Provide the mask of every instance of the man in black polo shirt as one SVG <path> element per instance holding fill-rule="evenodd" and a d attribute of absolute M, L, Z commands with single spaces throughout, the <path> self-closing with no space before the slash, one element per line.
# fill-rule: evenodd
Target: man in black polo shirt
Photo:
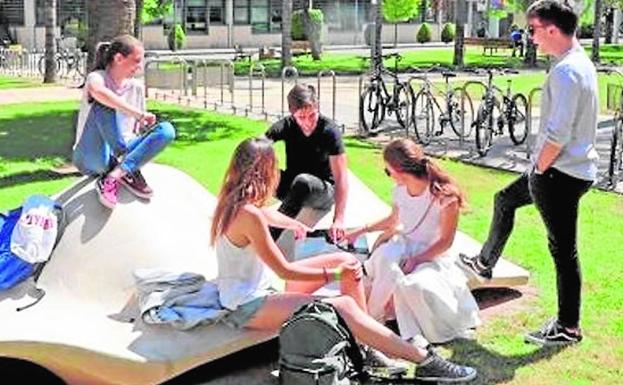
<path fill-rule="evenodd" d="M 347 161 L 340 131 L 335 123 L 319 113 L 314 87 L 297 83 L 288 95 L 288 102 L 291 115 L 275 123 L 266 133 L 267 137 L 276 142 L 281 140 L 285 141 L 286 157 L 286 170 L 281 172 L 281 179 L 277 191 L 277 197 L 283 202 L 278 211 L 294 219 L 304 206 L 327 211 L 335 203 L 335 213 L 329 233 L 334 240 L 342 239 L 344 232 L 344 214 L 348 190 L 347 177 Z M 274 239 L 278 239 L 282 229 L 272 228 L 271 232 Z"/>

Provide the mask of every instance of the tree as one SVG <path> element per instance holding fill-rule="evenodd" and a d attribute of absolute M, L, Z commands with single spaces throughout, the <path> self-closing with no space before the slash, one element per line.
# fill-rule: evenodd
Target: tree
<path fill-rule="evenodd" d="M 134 21 L 134 36 L 138 39 L 140 39 L 142 31 L 142 16 L 144 4 L 144 0 L 135 0 L 136 6 L 135 16 Z"/>
<path fill-rule="evenodd" d="M 323 14 L 321 10 L 312 10 L 312 1 L 308 0 L 308 4 L 303 10 L 303 15 L 302 19 L 306 37 L 311 46 L 311 51 L 313 60 L 321 60 L 321 51 L 322 29 L 324 18 Z"/>
<path fill-rule="evenodd" d="M 136 8 L 134 0 L 87 0 L 89 18 L 88 39 L 88 61 L 89 67 L 92 67 L 94 59 L 95 49 L 98 42 L 109 41 L 115 37 L 122 34 L 133 34 Z"/>
<path fill-rule="evenodd" d="M 292 52 L 291 54 L 292 44 L 291 28 L 292 24 L 292 0 L 282 0 L 282 43 L 281 62 L 282 68 L 292 65 Z"/>
<path fill-rule="evenodd" d="M 464 67 L 464 34 L 465 25 L 464 27 L 466 16 L 466 0 L 456 0 L 455 25 L 456 37 L 455 35 L 454 53 L 453 64 L 458 67 Z"/>
<path fill-rule="evenodd" d="M 374 22 L 374 42 L 371 48 L 371 70 L 375 70 L 375 69 L 380 67 L 382 62 L 382 34 L 383 18 L 381 10 L 383 0 L 371 0 L 371 18 Z"/>
<path fill-rule="evenodd" d="M 404 22 L 416 16 L 419 12 L 421 0 L 384 0 L 382 5 L 383 15 L 386 21 L 394 24 L 394 46 L 397 46 L 398 24 L 400 22 Z"/>
<path fill-rule="evenodd" d="M 148 23 L 155 19 L 161 18 L 173 11 L 173 0 L 136 0 L 136 4 L 137 14 L 140 9 L 141 22 Z M 139 1 L 142 3 L 142 9 L 139 5 Z"/>
<path fill-rule="evenodd" d="M 55 32 L 56 20 L 56 6 L 57 0 L 45 0 L 45 64 L 44 83 L 55 83 L 57 75 L 56 54 L 57 47 L 56 46 Z"/>
<path fill-rule="evenodd" d="M 594 27 L 592 48 L 592 52 L 591 59 L 596 63 L 600 63 L 600 56 L 599 51 L 600 47 L 601 25 L 602 4 L 602 0 L 595 0 L 594 9 Z"/>

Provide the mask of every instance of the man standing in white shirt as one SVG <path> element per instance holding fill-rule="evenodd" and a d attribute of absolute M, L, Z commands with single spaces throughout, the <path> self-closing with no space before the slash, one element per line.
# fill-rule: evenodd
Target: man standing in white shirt
<path fill-rule="evenodd" d="M 568 3 L 557 0 L 539 0 L 529 8 L 527 14 L 530 35 L 541 51 L 556 58 L 543 87 L 540 125 L 537 143 L 534 150 L 533 168 L 496 194 L 493 218 L 488 238 L 478 256 L 461 256 L 461 262 L 468 269 L 486 279 L 491 279 L 492 270 L 500 256 L 513 227 L 515 209 L 534 203 L 542 218 L 547 230 L 549 250 L 554 260 L 556 270 L 558 299 L 558 314 L 541 329 L 525 336 L 526 341 L 542 345 L 561 345 L 575 343 L 583 340 L 579 325 L 581 301 L 581 274 L 576 243 L 578 208 L 580 199 L 596 180 L 598 156 L 595 146 L 595 138 L 599 105 L 596 69 L 575 37 L 578 17 Z"/>

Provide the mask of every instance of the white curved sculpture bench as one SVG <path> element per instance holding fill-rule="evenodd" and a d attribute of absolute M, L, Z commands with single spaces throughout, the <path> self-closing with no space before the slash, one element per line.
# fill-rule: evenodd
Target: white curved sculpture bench
<path fill-rule="evenodd" d="M 40 278 L 38 285 L 48 293 L 37 305 L 18 313 L 15 308 L 33 302 L 29 294 L 33 284 L 28 281 L 0 295 L 0 356 L 24 359 L 49 369 L 69 384 L 92 385 L 119 384 L 147 385 L 160 383 L 197 366 L 272 338 L 276 334 L 235 330 L 222 325 L 203 326 L 187 331 L 178 331 L 169 326 L 144 324 L 137 316 L 133 295 L 135 290 L 132 272 L 138 268 L 157 268 L 174 271 L 193 271 L 203 274 L 208 279 L 214 278 L 217 268 L 213 250 L 209 244 L 209 231 L 216 200 L 209 192 L 187 175 L 170 167 L 151 164 L 144 168 L 144 173 L 156 192 L 154 198 L 148 203 L 134 199 L 123 189 L 117 208 L 112 212 L 102 207 L 97 200 L 92 182 L 81 181 L 59 196 L 65 204 L 69 222 L 62 239 Z M 389 211 L 389 207 L 350 173 L 350 195 L 346 211 L 346 226 L 353 227 L 376 219 Z M 333 215 L 305 210 L 300 215 L 307 223 L 320 221 L 317 227 L 327 227 Z M 463 234 L 457 234 L 456 244 L 466 251 L 478 250 L 480 244 Z M 527 272 L 523 271 L 522 282 L 527 281 Z"/>
<path fill-rule="evenodd" d="M 209 279 L 216 275 L 216 261 L 209 243 L 209 231 L 216 199 L 196 181 L 175 169 L 159 165 L 150 165 L 144 168 L 144 174 L 154 188 L 156 194 L 149 203 L 136 200 L 124 190 L 120 196 L 120 202 L 112 213 L 97 202 L 92 183 L 67 191 L 66 211 L 70 222 L 53 256 L 40 277 L 39 284 L 47 293 L 37 305 L 18 313 L 15 308 L 32 301 L 27 294 L 29 281 L 0 296 L 0 356 L 26 359 L 49 369 L 69 384 L 91 385 L 100 384 L 157 384 L 204 363 L 272 338 L 273 334 L 233 330 L 223 325 L 200 327 L 187 332 L 177 331 L 168 326 L 148 325 L 139 320 L 134 323 L 128 322 L 137 315 L 131 300 L 135 291 L 132 273 L 136 268 L 155 267 L 175 271 L 194 271 L 204 274 Z"/>

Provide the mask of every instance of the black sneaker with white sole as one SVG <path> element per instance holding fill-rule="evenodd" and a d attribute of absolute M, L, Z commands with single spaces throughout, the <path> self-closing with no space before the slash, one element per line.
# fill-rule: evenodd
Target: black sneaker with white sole
<path fill-rule="evenodd" d="M 479 277 L 486 280 L 490 280 L 492 277 L 492 268 L 487 267 L 482 264 L 479 259 L 479 255 L 473 256 L 469 256 L 460 252 L 459 257 L 459 262 L 461 267 L 465 269 L 470 271 Z"/>
<path fill-rule="evenodd" d="M 575 333 L 570 332 L 565 328 L 554 318 L 552 318 L 539 330 L 525 335 L 525 343 L 531 343 L 543 346 L 561 346 L 574 344 L 580 342 L 583 338 L 581 332 Z"/>
<path fill-rule="evenodd" d="M 425 360 L 417 365 L 414 378 L 417 381 L 426 381 L 446 383 L 464 382 L 473 380 L 477 376 L 477 371 L 473 368 L 466 366 L 462 366 L 448 361 L 433 351 L 430 350 Z"/>

